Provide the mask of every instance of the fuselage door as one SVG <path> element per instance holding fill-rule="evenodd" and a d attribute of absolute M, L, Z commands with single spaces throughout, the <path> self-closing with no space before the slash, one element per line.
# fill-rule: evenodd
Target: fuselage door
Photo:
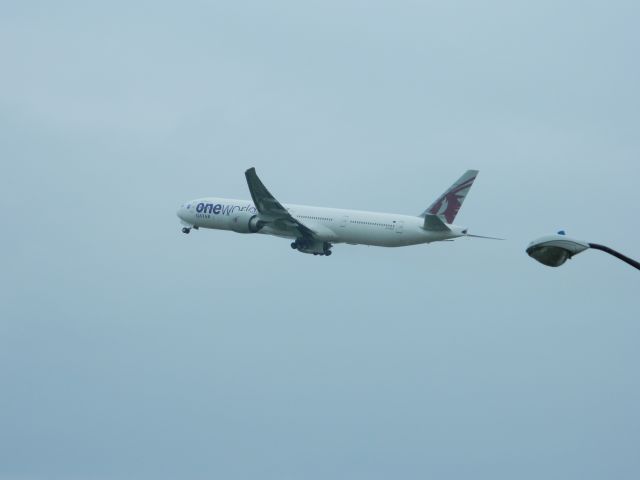
<path fill-rule="evenodd" d="M 404 222 L 402 221 L 396 221 L 395 225 L 395 229 L 396 233 L 400 234 L 403 233 Z"/>
<path fill-rule="evenodd" d="M 341 217 L 340 226 L 342 228 L 346 228 L 347 225 L 349 221 L 349 216 L 345 215 Z"/>

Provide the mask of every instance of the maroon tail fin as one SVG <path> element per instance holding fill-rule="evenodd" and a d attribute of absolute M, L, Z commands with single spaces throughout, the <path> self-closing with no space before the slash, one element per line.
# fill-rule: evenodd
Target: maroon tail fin
<path fill-rule="evenodd" d="M 445 192 L 419 216 L 423 217 L 428 214 L 443 216 L 447 223 L 452 224 L 464 201 L 472 185 L 478 174 L 478 170 L 469 170 L 464 174 Z"/>

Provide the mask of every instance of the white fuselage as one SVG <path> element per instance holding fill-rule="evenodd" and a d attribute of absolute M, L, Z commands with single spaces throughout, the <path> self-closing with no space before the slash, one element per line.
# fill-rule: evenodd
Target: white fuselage
<path fill-rule="evenodd" d="M 466 235 L 466 230 L 449 224 L 450 231 L 430 231 L 424 229 L 424 218 L 415 216 L 287 204 L 282 204 L 292 216 L 313 231 L 319 240 L 332 243 L 358 244 L 389 247 L 397 247 L 452 239 Z M 185 203 L 177 212 L 183 223 L 191 227 L 215 229 L 251 233 L 241 228 L 259 214 L 252 201 L 220 198 L 201 198 Z M 296 233 L 287 234 L 267 226 L 257 232 L 288 238 L 296 238 Z"/>

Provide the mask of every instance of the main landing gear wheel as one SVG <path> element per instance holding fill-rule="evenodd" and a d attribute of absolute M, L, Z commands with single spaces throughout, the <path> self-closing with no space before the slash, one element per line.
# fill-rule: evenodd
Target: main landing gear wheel
<path fill-rule="evenodd" d="M 297 243 L 296 242 L 292 242 L 291 244 L 291 248 L 293 249 L 297 249 L 298 247 Z"/>
<path fill-rule="evenodd" d="M 326 256 L 330 256 L 332 253 L 332 251 L 331 250 L 327 250 L 325 253 Z"/>
<path fill-rule="evenodd" d="M 186 227 L 185 227 L 183 228 L 182 229 L 182 233 L 187 234 L 189 234 L 191 229 Z"/>

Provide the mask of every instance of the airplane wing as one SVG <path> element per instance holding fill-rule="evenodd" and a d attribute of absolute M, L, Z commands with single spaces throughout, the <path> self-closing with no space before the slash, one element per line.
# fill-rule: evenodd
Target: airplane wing
<path fill-rule="evenodd" d="M 287 232 L 295 232 L 304 237 L 311 238 L 315 237 L 315 232 L 293 217 L 277 200 L 267 189 L 257 175 L 254 167 L 245 171 L 247 182 L 254 204 L 260 215 L 261 219 L 268 222 L 271 227 Z"/>

